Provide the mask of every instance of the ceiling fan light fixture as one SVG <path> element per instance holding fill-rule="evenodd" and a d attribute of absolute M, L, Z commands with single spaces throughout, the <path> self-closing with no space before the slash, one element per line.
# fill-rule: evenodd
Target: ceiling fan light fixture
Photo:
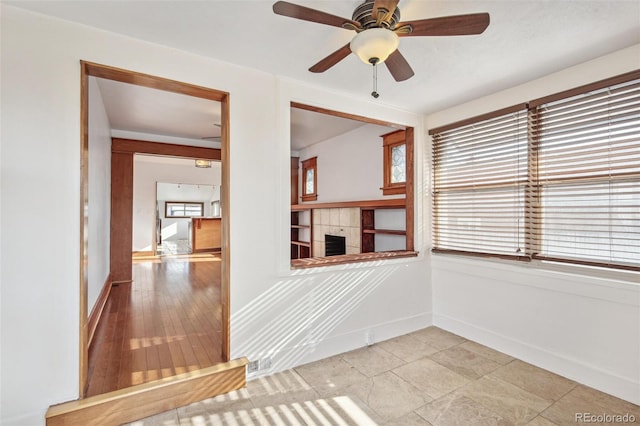
<path fill-rule="evenodd" d="M 357 34 L 352 40 L 350 44 L 351 51 L 355 54 L 367 65 L 374 64 L 378 64 L 383 62 L 398 48 L 399 42 L 399 38 L 393 31 L 383 28 L 371 28 Z"/>

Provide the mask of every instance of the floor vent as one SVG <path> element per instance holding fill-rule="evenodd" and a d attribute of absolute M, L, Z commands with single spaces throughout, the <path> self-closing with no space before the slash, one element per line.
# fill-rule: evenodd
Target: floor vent
<path fill-rule="evenodd" d="M 247 373 L 252 373 L 257 372 L 260 368 L 260 360 L 253 360 L 255 361 L 250 361 L 247 365 Z"/>
<path fill-rule="evenodd" d="M 254 373 L 261 370 L 269 370 L 272 366 L 272 361 L 271 357 L 266 357 L 259 360 L 250 361 L 247 365 L 247 373 L 249 374 Z"/>

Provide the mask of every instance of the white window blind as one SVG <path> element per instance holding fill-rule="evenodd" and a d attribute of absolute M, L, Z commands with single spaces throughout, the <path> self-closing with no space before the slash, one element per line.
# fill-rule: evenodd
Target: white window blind
<path fill-rule="evenodd" d="M 433 140 L 433 174 L 434 252 L 452 252 L 475 255 L 508 257 L 523 260 L 537 259 L 640 271 L 640 70 L 534 100 L 527 103 L 430 130 Z M 528 120 L 523 119 L 528 109 Z"/>
<path fill-rule="evenodd" d="M 445 252 L 458 252 L 504 256 L 518 258 L 524 257 L 525 239 L 525 194 L 527 179 L 527 111 L 525 105 L 519 105 L 484 117 L 471 123 L 459 123 L 432 131 L 434 181 L 433 204 L 434 220 L 433 225 L 434 251 Z"/>
<path fill-rule="evenodd" d="M 531 147 L 533 156 L 537 159 L 537 196 L 540 200 L 531 211 L 532 255 L 537 258 L 635 269 L 640 266 L 640 79 L 631 81 L 538 105 L 531 111 Z"/>

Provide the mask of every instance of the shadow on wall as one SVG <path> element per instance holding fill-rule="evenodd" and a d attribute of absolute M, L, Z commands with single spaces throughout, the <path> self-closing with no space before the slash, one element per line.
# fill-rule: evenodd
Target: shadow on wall
<path fill-rule="evenodd" d="M 279 371 L 297 365 L 315 351 L 318 345 L 362 304 L 366 298 L 390 276 L 399 266 L 373 269 L 369 267 L 365 269 L 356 266 L 356 270 L 329 273 L 323 278 L 316 275 L 312 277 L 297 276 L 280 281 L 237 312 L 231 318 L 233 338 L 235 346 L 234 351 L 253 360 L 269 359 L 269 365 L 259 367 L 263 370 Z"/>

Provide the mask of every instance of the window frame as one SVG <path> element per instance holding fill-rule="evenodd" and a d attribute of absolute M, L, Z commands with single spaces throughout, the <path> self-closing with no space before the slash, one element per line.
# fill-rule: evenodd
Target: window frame
<path fill-rule="evenodd" d="M 406 137 L 406 132 L 404 129 L 400 129 L 381 135 L 383 139 L 383 185 L 381 188 L 383 195 L 397 195 L 406 193 L 407 158 Z M 393 157 L 392 155 L 394 147 L 405 145 L 405 182 L 392 182 L 392 177 Z"/>
<path fill-rule="evenodd" d="M 301 199 L 303 202 L 308 201 L 316 201 L 318 196 L 317 193 L 317 156 L 308 159 L 301 162 L 302 176 L 302 194 Z M 307 192 L 306 179 L 308 170 L 313 170 L 313 192 Z"/>
<path fill-rule="evenodd" d="M 193 218 L 204 217 L 204 202 L 180 201 L 165 201 L 165 213 L 164 217 L 168 219 Z M 183 215 L 181 216 L 169 215 L 169 209 L 170 205 L 183 205 L 183 212 L 187 213 L 186 212 L 186 205 L 198 205 L 200 208 L 200 215 Z"/>
<path fill-rule="evenodd" d="M 539 134 L 541 124 L 538 115 L 539 109 L 550 103 L 588 94 L 595 91 L 601 91 L 621 84 L 633 82 L 640 79 L 640 69 L 627 73 L 532 100 L 530 102 L 473 117 L 433 129 L 428 132 L 434 139 L 433 149 L 435 153 L 438 135 L 450 130 L 462 128 L 467 125 L 490 119 L 509 109 L 526 107 L 528 116 L 527 133 L 528 133 L 527 144 L 528 157 L 527 172 L 528 177 L 527 182 L 524 225 L 526 237 L 525 250 L 522 256 L 510 256 L 498 255 L 481 251 L 462 251 L 439 249 L 436 245 L 439 230 L 434 219 L 433 242 L 432 252 L 466 255 L 475 257 L 496 258 L 505 258 L 511 260 L 523 260 L 537 265 L 541 262 L 551 262 L 567 265 L 576 265 L 601 268 L 611 271 L 640 271 L 640 264 L 615 261 L 593 261 L 588 257 L 575 258 L 575 254 L 568 250 L 560 256 L 549 257 L 540 254 L 540 248 L 546 238 L 542 233 L 541 227 L 535 223 L 540 214 L 540 210 L 546 199 L 541 189 L 544 185 L 548 185 L 544 178 L 539 176 L 539 158 L 537 134 Z M 435 180 L 438 167 L 436 163 L 434 153 L 434 161 L 432 171 L 434 181 L 432 191 L 434 199 L 434 216 L 437 206 Z M 608 121 L 601 126 L 609 126 Z M 602 141 L 603 147 L 608 142 Z M 640 179 L 634 174 L 633 179 Z M 612 244 L 610 239 L 605 244 Z M 599 243 L 596 247 L 601 248 Z"/>

